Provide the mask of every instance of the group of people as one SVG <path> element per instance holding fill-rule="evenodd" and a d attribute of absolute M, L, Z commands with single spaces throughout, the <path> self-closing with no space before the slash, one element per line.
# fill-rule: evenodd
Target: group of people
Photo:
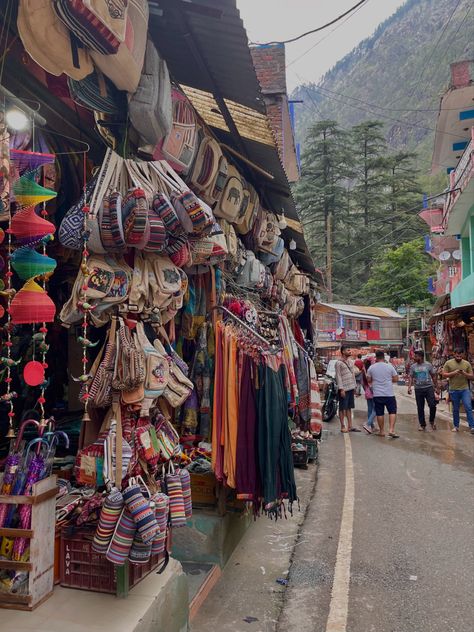
<path fill-rule="evenodd" d="M 335 368 L 339 405 L 339 418 L 342 432 L 360 432 L 359 428 L 354 425 L 352 411 L 355 406 L 355 397 L 363 391 L 367 404 L 367 422 L 362 426 L 366 433 L 385 437 L 385 410 L 388 414 L 389 426 L 388 437 L 394 439 L 399 438 L 395 431 L 397 408 L 394 386 L 398 381 L 398 375 L 393 365 L 385 361 L 385 351 L 377 350 L 374 363 L 367 357 L 364 361 L 360 354 L 353 362 L 351 349 L 343 345 L 340 350 L 342 356 L 337 360 Z M 440 398 L 438 376 L 433 366 L 426 361 L 422 349 L 414 352 L 414 361 L 409 370 L 408 377 L 408 395 L 415 391 L 419 428 L 420 432 L 426 430 L 425 402 L 429 410 L 429 423 L 432 430 L 436 430 L 436 415 L 437 405 Z M 474 379 L 473 369 L 470 363 L 464 359 L 462 349 L 455 349 L 453 358 L 444 364 L 441 376 L 449 381 L 449 394 L 453 412 L 453 432 L 458 432 L 460 423 L 460 408 L 461 402 L 465 410 L 470 432 L 474 435 L 474 420 L 470 384 Z M 375 420 L 377 420 L 378 429 L 376 429 Z"/>

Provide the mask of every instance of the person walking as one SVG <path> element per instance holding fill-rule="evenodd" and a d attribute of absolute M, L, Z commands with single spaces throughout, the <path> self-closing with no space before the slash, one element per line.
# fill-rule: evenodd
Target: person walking
<path fill-rule="evenodd" d="M 388 436 L 395 439 L 400 437 L 395 432 L 396 417 L 397 409 L 397 402 L 394 393 L 393 384 L 398 382 L 398 376 L 396 371 L 392 364 L 385 362 L 385 355 L 383 350 L 376 351 L 376 362 L 367 371 L 368 381 L 372 388 L 375 411 L 379 428 L 378 436 L 385 436 L 384 429 L 384 413 L 386 408 L 389 416 L 389 431 Z"/>
<path fill-rule="evenodd" d="M 423 431 L 426 429 L 425 410 L 425 400 L 429 408 L 429 420 L 432 430 L 436 430 L 436 422 L 435 424 L 437 402 L 436 401 L 435 390 L 437 390 L 437 377 L 435 369 L 430 363 L 425 361 L 424 350 L 417 350 L 414 354 L 414 361 L 409 370 L 408 383 L 408 394 L 411 394 L 414 386 L 419 426 L 418 430 Z"/>
<path fill-rule="evenodd" d="M 454 358 L 447 361 L 444 365 L 442 375 L 449 380 L 449 393 L 453 408 L 453 425 L 452 432 L 458 432 L 460 421 L 460 404 L 463 403 L 471 433 L 474 434 L 474 419 L 472 407 L 472 397 L 469 383 L 474 380 L 474 374 L 471 364 L 463 358 L 463 350 L 458 348 L 454 352 Z"/>
<path fill-rule="evenodd" d="M 355 392 L 356 396 L 360 396 L 362 388 L 362 376 L 364 368 L 364 363 L 362 359 L 362 355 L 358 354 L 356 359 L 354 362 L 355 372 L 356 384 L 356 388 Z"/>
<path fill-rule="evenodd" d="M 336 382 L 338 390 L 339 412 L 339 417 L 341 428 L 341 432 L 360 432 L 360 430 L 352 426 L 352 411 L 355 406 L 355 401 L 354 397 L 356 385 L 355 373 L 354 368 L 354 364 L 351 359 L 351 351 L 349 347 L 343 345 L 340 349 L 341 354 L 341 358 L 336 361 L 335 369 L 336 377 Z M 347 419 L 347 428 L 345 425 L 345 419 Z"/>
<path fill-rule="evenodd" d="M 367 404 L 367 422 L 363 425 L 363 429 L 369 434 L 373 433 L 375 429 L 375 410 L 373 396 L 373 392 L 371 386 L 368 381 L 368 377 L 367 373 L 372 363 L 368 357 L 364 362 L 362 372 L 362 386 L 366 400 Z"/>

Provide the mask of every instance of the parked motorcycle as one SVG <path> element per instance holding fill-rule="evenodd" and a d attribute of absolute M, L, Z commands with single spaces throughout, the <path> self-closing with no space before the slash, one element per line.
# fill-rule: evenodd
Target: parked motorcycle
<path fill-rule="evenodd" d="M 327 379 L 326 397 L 323 405 L 322 412 L 322 417 L 324 422 L 328 422 L 332 420 L 337 413 L 338 407 L 338 392 L 336 382 L 334 378 L 326 374 L 325 378 Z"/>

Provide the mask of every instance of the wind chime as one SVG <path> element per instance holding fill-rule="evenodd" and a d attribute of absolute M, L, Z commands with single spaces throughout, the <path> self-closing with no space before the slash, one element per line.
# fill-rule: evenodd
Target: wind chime
<path fill-rule="evenodd" d="M 12 330 L 15 325 L 32 325 L 33 357 L 23 368 L 23 379 L 28 386 L 41 387 L 40 395 L 37 401 L 41 412 L 40 421 L 44 424 L 44 410 L 46 381 L 45 377 L 47 345 L 46 338 L 48 330 L 46 325 L 54 320 L 56 309 L 55 304 L 48 295 L 45 288 L 46 281 L 56 269 L 56 261 L 46 254 L 46 246 L 53 238 L 55 227 L 46 217 L 45 203 L 57 196 L 56 192 L 46 188 L 37 182 L 40 168 L 55 161 L 54 154 L 16 150 L 10 150 L 11 209 L 15 209 L 14 215 L 10 213 L 7 246 L 8 258 L 5 288 L 8 303 L 7 312 L 5 353 L 1 360 L 5 370 L 6 394 L 1 398 L 10 404 L 9 418 L 10 422 L 8 436 L 14 436 L 14 409 L 12 400 L 16 396 L 11 389 L 12 379 L 12 368 L 20 364 L 22 359 L 12 358 Z M 12 283 L 13 271 L 24 283 L 23 287 L 16 293 Z M 39 205 L 42 209 L 39 215 L 36 210 Z M 35 358 L 39 350 L 40 361 Z M 36 325 L 40 325 L 38 333 Z"/>

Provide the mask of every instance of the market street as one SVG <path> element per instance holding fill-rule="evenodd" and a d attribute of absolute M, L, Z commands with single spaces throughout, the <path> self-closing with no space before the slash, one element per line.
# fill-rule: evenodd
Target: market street
<path fill-rule="evenodd" d="M 437 432 L 418 433 L 413 401 L 399 395 L 398 441 L 360 434 L 340 435 L 335 419 L 330 425 L 332 433 L 323 447 L 315 494 L 300 535 L 301 545 L 296 547 L 290 574 L 290 582 L 278 628 L 282 632 L 297 628 L 301 632 L 470 632 L 474 618 L 472 591 L 474 579 L 474 514 L 473 493 L 474 471 L 474 439 L 464 426 L 459 434 L 451 433 L 446 420 L 439 419 Z M 349 499 L 344 494 L 347 467 L 354 468 L 353 522 L 345 520 L 340 531 L 343 504 L 347 512 Z M 352 464 L 346 460 L 345 441 L 350 441 Z M 338 585 L 331 591 L 337 558 L 338 565 Z M 344 581 L 344 571 L 350 567 L 348 594 Z M 362 408 L 366 402 L 360 397 L 357 407 Z M 357 414 L 358 424 L 363 415 Z"/>

